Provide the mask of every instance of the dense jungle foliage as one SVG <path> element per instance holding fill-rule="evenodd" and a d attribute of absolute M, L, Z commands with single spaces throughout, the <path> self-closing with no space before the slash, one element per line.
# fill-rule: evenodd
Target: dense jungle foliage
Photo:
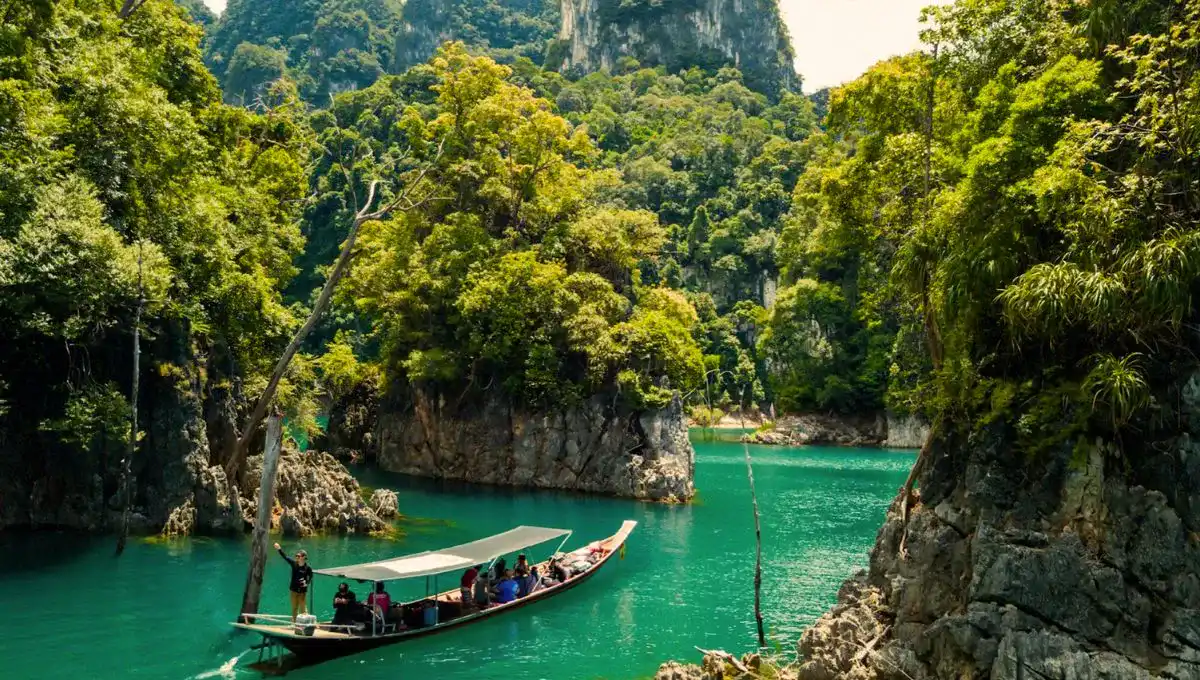
<path fill-rule="evenodd" d="M 624 206 L 607 198 L 618 177 L 586 164 L 598 153 L 590 137 L 552 112 L 550 103 L 508 80 L 512 71 L 455 43 L 441 49 L 430 63 L 402 77 L 386 78 L 370 88 L 338 98 L 333 108 L 312 118 L 321 145 L 348 151 L 313 175 L 320 195 L 313 209 L 327 225 L 345 224 L 344 213 L 354 208 L 342 187 L 357 197 L 368 178 L 386 174 L 398 162 L 425 167 L 422 205 L 366 227 L 359 239 L 356 265 L 341 292 L 343 302 L 372 321 L 369 338 L 380 346 L 384 367 L 391 375 L 448 394 L 471 396 L 470 390 L 500 389 L 521 403 L 536 406 L 570 403 L 613 385 L 635 406 L 663 406 L 671 398 L 667 386 L 686 388 L 701 379 L 703 358 L 690 333 L 697 315 L 682 295 L 642 279 L 638 264 L 656 257 L 667 236 L 653 213 Z"/>
<path fill-rule="evenodd" d="M 790 94 L 773 102 L 745 87 L 736 71 L 664 73 L 624 59 L 615 71 L 570 79 L 518 59 L 505 79 L 553 103 L 551 110 L 593 140 L 597 152 L 578 165 L 620 176 L 594 194 L 602 204 L 653 213 L 666 234 L 660 249 L 636 264 L 637 283 L 684 290 L 698 317 L 691 333 L 703 352 L 705 376 L 723 402 L 848 412 L 889 408 L 959 422 L 1011 418 L 1030 441 L 1055 442 L 1096 427 L 1121 428 L 1151 417 L 1185 359 L 1191 304 L 1196 185 L 1197 2 L 1079 3 L 1051 0 L 1008 3 L 974 0 L 928 10 L 926 38 L 930 50 L 884 61 L 818 102 L 829 111 L 818 130 L 811 102 Z M 422 66 L 391 82 L 393 92 L 425 76 Z"/>
<path fill-rule="evenodd" d="M 553 117 L 561 135 L 579 138 L 572 160 L 585 174 L 584 220 L 572 229 L 585 230 L 594 244 L 577 237 L 542 246 L 541 260 L 563 257 L 569 272 L 593 266 L 598 255 L 587 253 L 600 248 L 635 248 L 626 254 L 606 254 L 608 277 L 617 291 L 636 299 L 639 288 L 663 287 L 685 292 L 696 321 L 685 326 L 705 355 L 705 370 L 676 385 L 686 393 L 699 386 L 695 378 L 708 372 L 714 401 L 762 405 L 770 387 L 756 344 L 767 314 L 761 303 L 778 274 L 775 251 L 792 190 L 813 146 L 806 141 L 816 126 L 808 101 L 790 93 L 775 104 L 744 86 L 736 69 L 709 74 L 696 69 L 673 76 L 626 61 L 624 75 L 593 74 L 573 82 L 521 59 L 511 67 L 498 67 L 496 80 L 536 101 L 536 109 Z M 361 144 L 368 138 L 378 150 L 408 140 L 395 132 L 407 108 L 424 118 L 436 117 L 445 107 L 437 93 L 442 60 L 389 77 L 366 90 L 339 97 L 331 109 L 313 117 L 318 128 L 332 115 L 339 135 L 355 129 L 353 140 L 329 139 L 325 147 Z M 315 202 L 306 220 L 311 232 L 302 270 L 331 261 L 344 235 L 353 203 L 329 190 L 345 173 L 332 165 L 314 173 L 314 192 L 329 199 Z M 436 272 L 448 281 L 415 297 L 427 304 L 444 289 L 458 295 L 462 277 L 481 256 L 473 254 L 455 271 L 426 261 L 394 281 L 388 290 Z M 453 354 L 468 345 L 455 333 L 422 333 L 417 344 L 402 350 Z M 408 324 L 452 326 L 459 322 L 452 311 L 435 306 L 397 316 Z M 364 331 L 363 318 L 376 318 L 384 310 L 361 306 L 341 305 L 337 318 L 343 329 Z M 503 379 L 520 382 L 527 357 L 521 354 L 499 370 Z M 446 378 L 482 386 L 473 369 L 458 367 L 445 373 Z M 474 206 L 469 212 L 490 222 L 497 209 L 495 202 Z M 537 241 L 546 227 L 516 233 L 521 241 Z M 544 191 L 568 190 L 572 185 L 560 179 Z M 496 237 L 512 227 L 502 224 L 486 228 Z M 541 144 L 554 149 L 556 137 L 540 135 Z M 405 257 L 422 257 L 407 246 L 399 251 Z M 310 290 L 321 280 L 315 276 L 306 287 Z M 362 338 L 357 344 L 373 344 L 374 338 Z M 500 148 L 512 148 L 511 142 L 497 141 Z M 540 199 L 535 192 L 521 201 Z M 579 219 L 565 213 L 559 219 Z"/>
<path fill-rule="evenodd" d="M 443 45 L 431 59 L 394 76 L 396 8 L 382 0 L 343 0 L 346 16 L 290 2 L 287 24 L 310 22 L 303 36 L 267 20 L 248 49 L 220 37 L 239 4 L 204 38 L 222 82 L 271 62 L 249 108 L 227 105 L 201 57 L 203 12 L 149 0 L 123 17 L 119 0 L 41 0 L 9 3 L 0 39 L 0 313 L 4 316 L 0 382 L 4 437 L 46 466 L 46 455 L 83 457 L 105 471 L 126 444 L 132 318 L 145 299 L 143 374 L 178 380 L 181 389 L 226 389 L 252 399 L 289 334 L 298 326 L 374 180 L 381 205 L 408 188 L 423 200 L 364 226 L 333 311 L 288 375 L 280 400 L 299 421 L 312 415 L 317 385 L 334 399 L 368 376 L 413 381 L 457 400 L 497 392 L 536 408 L 615 391 L 632 407 L 660 407 L 676 389 L 694 403 L 794 410 L 921 412 L 938 423 L 1012 421 L 1031 445 L 1044 446 L 1084 432 L 1155 428 L 1192 358 L 1200 186 L 1200 1 L 963 0 L 929 12 L 926 40 L 937 49 L 888 59 L 818 103 L 829 112 L 819 125 L 812 101 L 788 91 L 773 99 L 749 89 L 737 69 L 667 71 L 624 59 L 613 71 L 568 78 L 520 57 L 501 65 L 471 45 Z M 339 43 L 320 32 L 344 20 L 364 28 L 349 81 L 331 73 Z M 205 358 L 201 379 L 180 369 L 182 355 Z M 346 88 L 321 107 L 308 102 Z"/>
<path fill-rule="evenodd" d="M 929 10 L 925 39 L 936 51 L 887 60 L 832 94 L 827 126 L 845 144 L 808 167 L 783 241 L 800 246 L 785 265 L 787 279 L 807 275 L 813 282 L 807 304 L 833 305 L 852 279 L 864 293 L 855 306 L 859 310 L 894 309 L 900 321 L 894 364 L 900 388 L 888 397 L 913 399 L 942 426 L 972 428 L 996 422 L 1012 425 L 1030 451 L 1100 434 L 1136 446 L 1174 423 L 1169 407 L 1195 386 L 1187 378 L 1195 368 L 1193 296 L 1200 272 L 1200 153 L 1200 3 L 1195 0 L 996 1 L 973 0 Z M 921 343 L 928 366 L 896 360 Z M 777 323 L 788 309 L 782 303 L 773 312 Z"/>
<path fill-rule="evenodd" d="M 145 300 L 143 374 L 178 383 L 180 390 L 201 389 L 183 369 L 183 360 L 197 353 L 208 357 L 208 382 L 261 391 L 265 373 L 297 320 L 281 293 L 296 271 L 291 262 L 304 246 L 298 220 L 306 188 L 305 163 L 312 133 L 283 97 L 266 116 L 222 104 L 217 84 L 202 62 L 198 48 L 201 30 L 170 3 L 150 1 L 122 19 L 118 2 L 106 0 L 7 2 L 0 34 L 0 322 L 0 448 L 9 482 L 21 476 L 73 472 L 104 487 L 106 497 L 115 491 L 116 468 L 129 437 L 128 411 L 131 371 L 131 329 L 140 298 Z M 284 400 L 294 410 L 293 391 L 286 389 Z"/>

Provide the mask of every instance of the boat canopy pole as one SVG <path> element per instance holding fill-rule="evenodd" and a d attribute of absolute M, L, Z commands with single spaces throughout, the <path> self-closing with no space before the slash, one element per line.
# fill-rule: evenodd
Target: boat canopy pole
<path fill-rule="evenodd" d="M 552 556 L 559 553 L 566 542 L 570 537 L 574 531 L 571 531 L 566 534 L 558 546 L 552 554 Z"/>

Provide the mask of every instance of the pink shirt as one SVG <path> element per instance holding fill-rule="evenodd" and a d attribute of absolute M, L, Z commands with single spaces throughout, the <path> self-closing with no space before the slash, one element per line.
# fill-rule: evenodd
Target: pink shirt
<path fill-rule="evenodd" d="M 380 593 L 372 593 L 368 596 L 367 605 L 378 605 L 386 612 L 390 607 L 390 596 L 386 593 L 378 594 Z"/>

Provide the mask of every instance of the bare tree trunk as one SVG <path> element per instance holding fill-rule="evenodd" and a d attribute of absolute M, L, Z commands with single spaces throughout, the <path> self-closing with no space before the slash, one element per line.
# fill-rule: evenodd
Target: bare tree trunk
<path fill-rule="evenodd" d="M 130 432 L 121 471 L 120 489 L 123 505 L 122 520 L 115 552 L 116 556 L 122 555 L 126 546 L 129 529 L 131 498 L 131 473 L 132 459 L 135 453 L 138 435 L 138 401 L 140 382 L 140 321 L 145 302 L 142 280 L 142 270 L 143 260 L 140 241 L 138 262 L 139 272 L 139 297 L 135 312 L 133 328 L 133 361 L 131 391 Z"/>
<path fill-rule="evenodd" d="M 260 483 L 259 500 L 256 521 L 253 533 L 251 557 L 240 613 L 244 622 L 251 622 L 252 615 L 258 613 L 267 551 L 267 540 L 270 528 L 270 521 L 273 504 L 277 467 L 280 455 L 282 438 L 282 414 L 275 413 L 267 419 L 265 455 Z"/>
<path fill-rule="evenodd" d="M 442 154 L 443 146 L 439 145 L 436 154 L 405 187 L 385 205 L 376 211 L 371 211 L 380 181 L 376 179 L 370 183 L 365 203 L 357 210 L 337 261 L 326 282 L 310 315 L 291 340 L 274 368 L 266 388 L 260 397 L 246 422 L 238 441 L 224 468 L 227 479 L 233 484 L 248 453 L 249 444 L 270 403 L 273 399 L 279 383 L 292 359 L 299 349 L 303 341 L 315 326 L 328 306 L 337 284 L 345 272 L 353 256 L 353 248 L 361 225 L 366 222 L 381 219 L 395 210 L 409 211 L 429 201 L 438 199 L 427 194 L 419 200 L 413 201 L 408 194 L 415 187 L 420 187 L 429 170 L 436 165 Z"/>
<path fill-rule="evenodd" d="M 124 0 L 122 7 L 119 11 L 119 17 L 122 19 L 126 19 L 144 5 L 147 0 Z"/>
<path fill-rule="evenodd" d="M 327 308 L 335 288 L 345 271 L 352 257 L 353 248 L 360 227 L 366 221 L 383 217 L 378 213 L 370 213 L 370 207 L 374 201 L 377 182 L 372 182 L 366 203 L 356 214 L 337 261 L 326 282 L 312 311 L 303 325 L 296 333 L 275 366 L 267 386 L 245 424 L 234 451 L 224 468 L 227 479 L 233 484 L 248 453 L 250 442 L 271 401 L 290 362 L 299 349 L 303 341 L 315 326 Z"/>
<path fill-rule="evenodd" d="M 710 391 L 710 372 L 705 373 L 705 395 L 707 412 L 705 417 L 706 425 L 705 429 L 707 441 L 713 438 L 713 432 L 710 430 L 715 426 L 714 422 Z"/>

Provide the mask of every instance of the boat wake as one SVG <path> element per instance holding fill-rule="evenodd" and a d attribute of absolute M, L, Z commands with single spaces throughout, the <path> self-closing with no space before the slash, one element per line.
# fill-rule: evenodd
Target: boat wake
<path fill-rule="evenodd" d="M 246 650 L 222 664 L 219 668 L 203 672 L 193 676 L 188 680 L 202 680 L 210 678 L 236 678 L 236 672 L 235 668 L 241 658 L 253 650 Z"/>

